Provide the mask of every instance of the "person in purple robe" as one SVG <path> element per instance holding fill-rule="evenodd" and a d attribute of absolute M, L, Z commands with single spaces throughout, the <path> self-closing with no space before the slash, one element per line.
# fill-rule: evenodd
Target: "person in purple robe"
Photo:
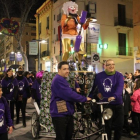
<path fill-rule="evenodd" d="M 26 73 L 25 71 L 23 75 L 26 77 L 29 84 L 30 92 L 29 94 L 31 94 L 31 89 L 33 82 L 31 78 L 30 77 L 30 72 L 26 71 Z"/>
<path fill-rule="evenodd" d="M 23 76 L 23 68 L 20 66 L 18 69 L 17 76 L 16 78 L 18 82 L 18 98 L 16 104 L 16 116 L 17 114 L 16 124 L 20 123 L 19 122 L 19 112 L 21 108 L 23 123 L 23 127 L 26 127 L 26 119 L 25 112 L 26 108 L 27 100 L 30 96 L 29 88 L 29 84 L 26 77 Z"/>
<path fill-rule="evenodd" d="M 2 93 L 2 87 L 0 84 L 0 140 L 8 140 L 8 134 L 11 134 L 13 130 L 13 123 L 11 118 L 10 109 L 6 99 L 2 95 L 3 91 Z M 7 132 L 7 130 L 8 126 L 9 128 Z"/>
<path fill-rule="evenodd" d="M 33 100 L 34 98 L 37 103 L 40 108 L 41 93 L 40 92 L 41 87 L 41 83 L 44 71 L 40 71 L 36 74 L 36 78 L 33 83 L 31 89 L 31 93 Z"/>
<path fill-rule="evenodd" d="M 30 78 L 32 79 L 33 83 L 36 78 L 36 71 L 32 71 L 30 74 Z"/>
<path fill-rule="evenodd" d="M 16 78 L 14 78 L 13 74 L 13 70 L 9 68 L 6 72 L 5 75 L 6 76 L 2 79 L 2 83 L 1 83 L 2 85 L 3 95 L 6 99 L 9 105 L 10 109 L 11 117 L 13 121 L 14 119 L 14 106 L 15 102 L 17 99 L 18 83 Z"/>

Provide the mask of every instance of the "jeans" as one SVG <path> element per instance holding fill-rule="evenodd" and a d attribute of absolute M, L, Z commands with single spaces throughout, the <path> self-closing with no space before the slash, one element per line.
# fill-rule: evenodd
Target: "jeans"
<path fill-rule="evenodd" d="M 74 127 L 73 116 L 66 116 L 64 117 L 52 117 L 52 120 L 56 134 L 56 140 L 70 140 L 72 139 L 72 135 L 74 130 Z"/>
<path fill-rule="evenodd" d="M 121 140 L 122 130 L 123 130 L 124 118 L 124 112 L 123 105 L 109 105 L 106 107 L 112 109 L 113 113 L 113 115 L 111 119 L 105 121 L 105 130 L 107 134 L 108 138 L 108 140 L 112 140 L 111 139 L 112 130 L 114 130 L 114 140 Z"/>

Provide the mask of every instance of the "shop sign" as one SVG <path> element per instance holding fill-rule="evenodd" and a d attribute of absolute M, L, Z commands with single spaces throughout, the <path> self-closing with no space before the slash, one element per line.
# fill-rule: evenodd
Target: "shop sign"
<path fill-rule="evenodd" d="M 37 55 L 38 53 L 38 42 L 29 42 L 29 55 Z"/>

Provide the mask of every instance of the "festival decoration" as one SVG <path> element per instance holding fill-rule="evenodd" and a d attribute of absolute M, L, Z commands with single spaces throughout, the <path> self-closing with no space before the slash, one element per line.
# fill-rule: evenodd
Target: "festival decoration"
<path fill-rule="evenodd" d="M 16 55 L 16 61 L 20 61 L 18 62 L 22 61 L 22 54 L 19 52 L 17 52 Z"/>
<path fill-rule="evenodd" d="M 11 51 L 9 60 L 11 61 L 15 61 L 15 54 L 16 53 L 12 52 Z"/>
<path fill-rule="evenodd" d="M 2 18 L 0 21 L 0 32 L 1 32 L 6 35 L 10 36 L 14 36 L 16 33 L 17 35 L 17 33 L 19 29 L 19 23 L 17 21 L 7 18 Z"/>
<path fill-rule="evenodd" d="M 54 128 L 53 126 L 49 108 L 50 108 L 51 91 L 51 86 L 52 80 L 55 76 L 58 73 L 50 72 L 44 72 L 43 75 L 41 85 L 41 100 L 40 111 L 40 115 L 39 119 L 40 123 L 46 127 L 47 127 L 48 132 L 54 132 Z M 82 72 L 80 73 L 79 74 L 79 79 L 76 80 L 79 80 L 79 86 L 80 84 L 82 91 L 84 87 L 85 89 L 85 85 L 83 84 L 86 84 L 86 90 L 87 88 L 86 94 L 82 94 L 85 96 L 88 96 L 91 90 L 93 85 L 93 81 L 95 77 L 95 74 L 93 73 L 86 73 L 86 75 Z M 75 88 L 75 81 L 76 73 L 74 72 L 70 72 L 70 74 L 67 80 L 71 88 Z M 80 115 L 79 112 L 75 112 L 74 117 L 78 119 L 79 118 L 81 117 L 81 113 Z M 79 123 L 76 121 L 74 121 L 74 127 L 75 131 L 79 126 Z M 86 109 L 88 108 L 84 109 L 88 112 L 91 112 L 91 110 L 90 108 Z M 41 75 L 42 77 L 42 73 L 40 72 L 38 72 L 38 75 L 35 76 Z M 81 82 L 84 80 L 85 80 L 85 82 Z"/>

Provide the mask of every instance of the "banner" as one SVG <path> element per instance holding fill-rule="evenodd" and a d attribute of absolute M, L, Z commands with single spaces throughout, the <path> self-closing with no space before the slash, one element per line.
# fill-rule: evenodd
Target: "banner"
<path fill-rule="evenodd" d="M 22 54 L 21 53 L 17 53 L 16 56 L 16 61 L 22 61 Z"/>
<path fill-rule="evenodd" d="M 95 23 L 90 23 L 88 27 L 88 32 L 87 39 L 87 43 L 93 43 L 98 44 L 99 35 L 100 31 L 100 25 Z"/>
<path fill-rule="evenodd" d="M 10 59 L 9 57 L 10 61 L 15 61 L 15 53 L 13 52 L 10 53 Z"/>
<path fill-rule="evenodd" d="M 29 42 L 29 55 L 37 55 L 38 53 L 38 42 Z"/>

